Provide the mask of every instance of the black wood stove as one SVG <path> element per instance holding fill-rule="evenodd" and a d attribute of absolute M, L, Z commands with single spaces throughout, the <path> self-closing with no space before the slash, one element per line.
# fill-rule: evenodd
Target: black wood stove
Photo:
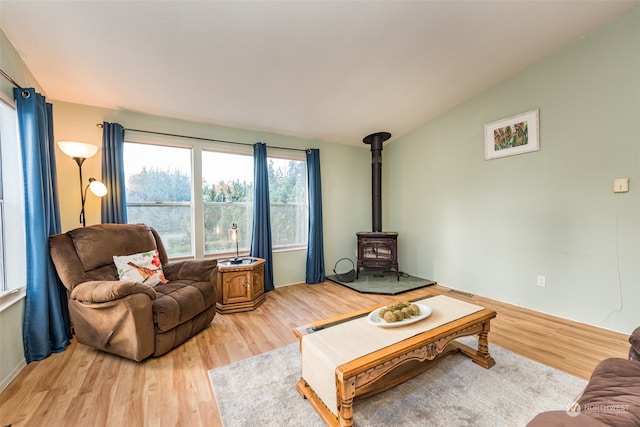
<path fill-rule="evenodd" d="M 356 232 L 358 253 L 357 264 L 357 278 L 361 268 L 379 269 L 383 270 L 388 269 L 395 271 L 398 282 L 399 276 L 397 245 L 398 232 L 382 232 L 382 158 L 383 142 L 390 138 L 391 134 L 387 132 L 379 132 L 364 137 L 363 142 L 371 146 L 372 160 L 372 232 Z"/>

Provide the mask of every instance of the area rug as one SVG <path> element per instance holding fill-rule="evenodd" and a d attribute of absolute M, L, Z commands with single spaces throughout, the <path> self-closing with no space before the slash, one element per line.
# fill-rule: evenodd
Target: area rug
<path fill-rule="evenodd" d="M 490 351 L 497 364 L 488 370 L 477 365 L 464 355 L 458 353 L 449 356 L 428 371 L 388 391 L 368 398 L 354 401 L 354 421 L 357 426 L 443 426 L 506 427 L 523 426 L 538 413 L 550 410 L 565 410 L 575 401 L 586 384 L 583 380 L 522 357 L 501 347 L 490 344 Z M 325 425 L 311 406 L 297 391 L 295 387 L 302 371 L 298 344 L 293 344 L 209 371 L 209 376 L 224 427 L 266 426 L 321 427 Z M 460 339 L 468 344 L 474 343 L 468 339 Z"/>
<path fill-rule="evenodd" d="M 401 272 L 399 282 L 395 272 L 388 272 L 360 271 L 359 278 L 351 282 L 345 282 L 340 280 L 339 275 L 335 275 L 327 276 L 326 279 L 359 292 L 364 293 L 395 295 L 412 290 L 436 284 L 436 282 L 402 273 Z"/>

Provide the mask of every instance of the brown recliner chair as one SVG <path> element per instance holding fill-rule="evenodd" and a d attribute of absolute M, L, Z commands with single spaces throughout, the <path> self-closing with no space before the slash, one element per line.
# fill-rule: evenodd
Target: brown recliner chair
<path fill-rule="evenodd" d="M 188 260 L 169 263 L 166 251 L 155 229 L 142 224 L 101 224 L 78 229 L 49 237 L 50 254 L 58 274 L 69 293 L 69 311 L 76 338 L 80 343 L 136 361 L 140 361 L 150 356 L 157 357 L 169 351 L 204 329 L 210 324 L 215 314 L 215 291 L 217 272 L 217 260 Z M 124 281 L 119 279 L 113 256 L 125 256 L 149 251 L 158 250 L 164 276 L 169 282 L 151 287 L 136 281 Z"/>
<path fill-rule="evenodd" d="M 634 330 L 629 338 L 631 346 L 628 360 L 620 358 L 609 358 L 602 361 L 596 366 L 583 392 L 572 409 L 568 411 L 551 411 L 540 413 L 528 423 L 526 427 L 635 427 L 640 426 L 640 326 Z"/>
<path fill-rule="evenodd" d="M 632 333 L 629 339 L 631 345 L 629 353 L 629 360 L 634 360 L 640 362 L 640 327 L 637 327 Z"/>

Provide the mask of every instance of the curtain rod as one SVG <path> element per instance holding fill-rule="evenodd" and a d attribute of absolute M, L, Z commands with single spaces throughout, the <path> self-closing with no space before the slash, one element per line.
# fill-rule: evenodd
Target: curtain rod
<path fill-rule="evenodd" d="M 21 90 L 24 98 L 29 97 L 30 95 L 29 91 L 21 86 L 13 79 L 1 69 L 0 70 L 0 74 L 17 88 Z"/>
<path fill-rule="evenodd" d="M 198 137 L 186 135 L 167 133 L 155 131 L 142 130 L 138 129 L 123 128 L 124 131 L 126 131 L 142 133 L 158 135 L 175 137 L 191 139 L 204 141 L 225 143 L 238 145 L 249 146 L 254 146 L 254 144 L 241 142 L 224 140 L 214 139 L 202 137 Z M 309 149 L 300 149 L 284 147 L 271 146 L 267 146 L 267 148 L 286 150 L 295 151 L 307 152 Z M 103 126 L 100 122 L 96 127 L 102 128 Z"/>

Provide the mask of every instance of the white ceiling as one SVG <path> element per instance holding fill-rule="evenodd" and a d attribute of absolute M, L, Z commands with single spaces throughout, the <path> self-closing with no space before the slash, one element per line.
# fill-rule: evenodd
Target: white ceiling
<path fill-rule="evenodd" d="M 363 137 L 375 131 L 390 131 L 396 138 L 551 54 L 637 6 L 640 1 L 300 1 L 0 1 L 0 26 L 50 99 L 347 144 L 359 145 Z"/>

